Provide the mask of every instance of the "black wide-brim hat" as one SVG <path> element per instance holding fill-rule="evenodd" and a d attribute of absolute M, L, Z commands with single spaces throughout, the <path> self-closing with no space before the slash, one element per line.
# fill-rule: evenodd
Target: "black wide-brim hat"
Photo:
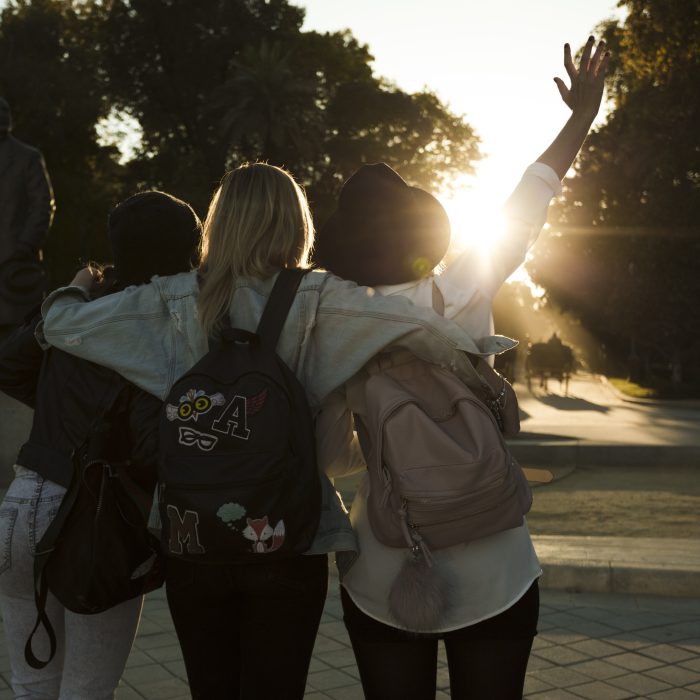
<path fill-rule="evenodd" d="M 0 298 L 10 303 L 20 305 L 32 305 L 38 303 L 42 298 L 48 287 L 48 279 L 43 266 L 38 260 L 12 258 L 0 264 Z"/>
<path fill-rule="evenodd" d="M 395 170 L 383 163 L 362 166 L 344 184 L 340 193 L 338 208 L 317 233 L 313 256 L 315 263 L 341 277 L 368 286 L 399 284 L 419 279 L 429 274 L 444 257 L 450 243 L 450 224 L 445 210 L 435 197 L 420 188 L 409 186 Z"/>

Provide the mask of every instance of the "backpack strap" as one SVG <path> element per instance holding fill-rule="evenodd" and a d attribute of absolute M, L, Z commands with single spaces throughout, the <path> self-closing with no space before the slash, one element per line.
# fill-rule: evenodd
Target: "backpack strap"
<path fill-rule="evenodd" d="M 436 283 L 433 277 L 432 284 L 432 307 L 435 312 L 441 316 L 444 316 L 445 309 L 445 305 L 444 298 L 439 288 Z"/>
<path fill-rule="evenodd" d="M 99 415 L 91 425 L 83 443 L 73 452 L 73 477 L 56 515 L 47 528 L 37 545 L 34 560 L 34 595 L 37 612 L 37 619 L 25 645 L 25 659 L 28 665 L 35 669 L 44 669 L 55 656 L 57 645 L 56 635 L 46 610 L 49 587 L 45 569 L 60 537 L 61 531 L 75 504 L 82 485 L 81 470 L 82 465 L 80 461 L 83 455 L 90 461 L 99 461 L 103 455 L 97 453 L 103 449 L 104 444 L 102 427 L 106 416 L 112 408 L 127 383 L 121 376 L 115 373 L 110 382 L 102 402 Z M 44 627 L 49 640 L 49 656 L 44 662 L 33 653 L 32 642 L 35 634 L 40 626 Z M 87 447 L 87 454 L 83 453 Z"/>
<path fill-rule="evenodd" d="M 301 281 L 308 271 L 307 269 L 289 268 L 283 268 L 279 274 L 266 304 L 256 332 L 260 337 L 263 344 L 274 350 L 277 345 L 281 332 Z"/>

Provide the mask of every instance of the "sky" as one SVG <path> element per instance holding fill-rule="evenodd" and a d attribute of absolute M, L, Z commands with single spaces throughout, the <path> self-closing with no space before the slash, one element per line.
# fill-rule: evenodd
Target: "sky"
<path fill-rule="evenodd" d="M 326 31 L 349 29 L 360 42 L 367 43 L 374 58 L 374 72 L 407 91 L 432 90 L 455 112 L 464 116 L 480 137 L 485 158 L 477 164 L 477 176 L 455 181 L 455 192 L 435 192 L 450 214 L 456 247 L 467 245 L 478 238 L 483 241 L 483 228 L 494 226 L 500 207 L 518 181 L 522 171 L 544 151 L 566 121 L 569 111 L 560 99 L 553 77 L 567 78 L 563 66 L 563 44 L 568 41 L 576 51 L 600 22 L 610 17 L 623 17 L 613 0 L 289 0 L 307 10 L 304 29 Z M 125 120 L 101 124 L 98 133 L 125 130 L 121 146 L 127 155 L 138 140 L 138 125 Z M 598 122 L 605 118 L 602 110 Z M 0 0 L 0 9 L 7 1 Z"/>
<path fill-rule="evenodd" d="M 568 41 L 575 51 L 603 19 L 623 16 L 613 0 L 369 0 L 292 0 L 306 9 L 305 29 L 332 31 L 349 28 L 359 41 L 368 44 L 374 57 L 374 71 L 409 92 L 427 89 L 435 92 L 455 113 L 463 114 L 482 139 L 482 151 L 488 156 L 478 165 L 477 176 L 452 197 L 437 193 L 449 210 L 455 233 L 461 228 L 465 240 L 475 228 L 466 222 L 470 211 L 472 222 L 485 223 L 496 212 L 518 180 L 524 168 L 544 151 L 568 118 L 569 110 L 560 99 L 553 77 L 567 78 L 563 66 L 563 44 Z"/>

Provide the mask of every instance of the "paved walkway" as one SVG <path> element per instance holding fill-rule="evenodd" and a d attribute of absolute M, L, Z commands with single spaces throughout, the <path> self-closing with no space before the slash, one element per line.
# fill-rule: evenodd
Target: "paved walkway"
<path fill-rule="evenodd" d="M 683 700 L 700 697 L 700 599 L 682 599 L 628 596 L 616 594 L 571 594 L 543 591 L 539 631 L 529 663 L 525 697 L 532 700 L 572 700 L 576 698 L 595 700 L 621 700 L 629 698 L 652 698 L 656 700 Z M 116 700 L 184 700 L 189 697 L 181 656 L 162 590 L 148 596 L 138 636 Z M 359 700 L 363 697 L 353 656 L 343 624 L 336 580 L 333 576 L 309 675 L 306 699 Z M 10 700 L 8 665 L 3 642 L 0 660 L 0 700 Z M 437 699 L 449 697 L 449 681 L 444 653 L 440 652 Z"/>
<path fill-rule="evenodd" d="M 571 593 L 543 590 L 539 629 L 529 664 L 525 698 L 541 700 L 654 698 L 672 700 L 700 697 L 700 598 L 649 597 L 618 593 Z M 564 437 L 590 445 L 638 445 L 655 459 L 667 447 L 682 445 L 694 450 L 700 449 L 700 432 L 697 428 L 700 413 L 695 403 L 659 404 L 627 402 L 595 376 L 581 376 L 572 381 L 568 398 L 535 390 L 532 394 L 517 386 L 524 412 L 523 429 L 535 443 Z M 625 589 L 605 582 L 623 580 L 633 572 L 637 579 L 651 581 L 671 569 L 677 584 L 678 570 L 698 576 L 700 549 L 694 541 L 597 538 L 539 538 L 534 539 L 545 569 L 545 577 L 555 571 L 546 562 L 558 560 L 559 584 L 572 589 L 581 588 L 583 574 L 599 583 L 587 583 L 586 588 L 603 591 Z M 147 597 L 140 629 L 116 700 L 177 700 L 189 698 L 182 658 L 162 590 Z M 348 700 L 363 698 L 353 655 L 342 621 L 335 577 L 332 581 L 308 679 L 306 698 Z M 8 661 L 3 639 L 0 657 L 0 700 L 13 698 L 8 686 Z M 441 651 L 437 698 L 449 698 L 449 680 L 444 655 Z M 614 465 L 623 453 L 598 453 L 610 461 L 600 466 Z M 638 459 L 641 452 L 627 452 L 623 459 Z M 666 582 L 654 590 L 671 591 Z M 692 451 L 693 461 L 683 464 L 700 466 Z M 346 495 L 351 496 L 353 484 L 348 482 Z M 561 450 L 563 464 L 570 455 Z M 684 456 L 677 450 L 670 459 Z M 558 392 L 556 382 L 549 389 Z"/>
<path fill-rule="evenodd" d="M 550 380 L 548 393 L 534 385 L 531 393 L 521 382 L 515 385 L 521 410 L 525 413 L 521 426 L 524 433 L 545 438 L 549 436 L 562 437 L 594 443 L 630 444 L 648 447 L 678 445 L 700 448 L 700 431 L 697 426 L 700 419 L 700 401 L 643 401 L 627 399 L 599 375 L 580 373 L 573 376 L 570 383 L 568 395 L 564 396 L 558 382 Z"/>

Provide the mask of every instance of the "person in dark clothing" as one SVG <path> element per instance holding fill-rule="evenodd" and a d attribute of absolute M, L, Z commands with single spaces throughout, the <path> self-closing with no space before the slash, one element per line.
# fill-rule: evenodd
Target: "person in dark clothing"
<path fill-rule="evenodd" d="M 15 468 L 16 475 L 0 508 L 0 603 L 12 670 L 11 685 L 17 697 L 98 700 L 113 698 L 137 629 L 143 597 L 130 600 L 97 615 L 77 615 L 67 610 L 50 594 L 46 610 L 59 639 L 55 658 L 42 670 L 31 669 L 24 660 L 24 646 L 36 616 L 33 592 L 33 557 L 37 544 L 56 513 L 73 474 L 72 453 L 84 442 L 106 395 L 118 381 L 123 384 L 116 406 L 132 464 L 129 476 L 152 492 L 155 486 L 158 421 L 161 402 L 108 369 L 53 348 L 43 352 L 33 336 L 39 315 L 12 334 L 0 348 L 0 390 L 36 409 L 29 439 L 20 451 Z M 133 285 L 148 283 L 152 274 L 166 275 L 188 271 L 198 261 L 202 225 L 193 210 L 185 203 L 164 193 L 152 191 L 134 195 L 114 209 L 109 218 L 109 230 L 115 264 L 113 274 L 102 280 L 102 295 Z M 37 636 L 34 649 L 45 658 L 49 641 Z"/>
<path fill-rule="evenodd" d="M 12 328 L 21 324 L 24 316 L 40 299 L 44 290 L 40 278 L 35 288 L 27 290 L 26 301 L 18 303 L 13 299 L 7 299 L 2 292 L 12 268 L 6 264 L 11 260 L 39 264 L 41 257 L 40 251 L 50 227 L 55 210 L 55 204 L 52 187 L 42 154 L 36 149 L 12 137 L 12 118 L 10 108 L 6 100 L 0 97 L 0 337 L 7 335 Z"/>

